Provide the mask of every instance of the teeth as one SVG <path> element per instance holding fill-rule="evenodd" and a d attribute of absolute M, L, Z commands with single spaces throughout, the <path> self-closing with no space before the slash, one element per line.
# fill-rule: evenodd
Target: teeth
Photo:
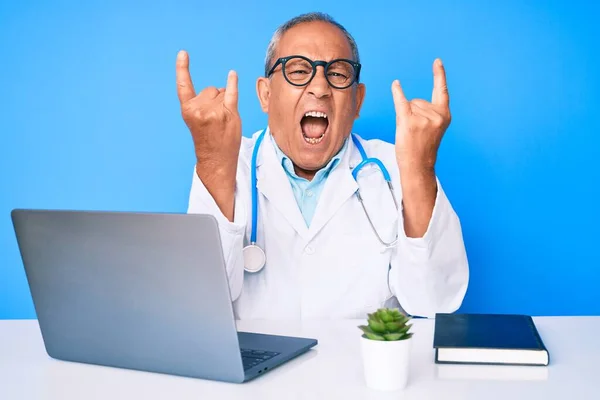
<path fill-rule="evenodd" d="M 304 140 L 308 143 L 313 144 L 317 144 L 321 142 L 325 135 L 326 134 L 322 134 L 320 137 L 316 138 L 309 138 L 305 136 L 304 135 Z"/>
<path fill-rule="evenodd" d="M 304 114 L 306 115 L 304 116 L 309 117 L 314 117 L 327 118 L 327 115 L 324 113 L 316 111 L 310 111 Z"/>
<path fill-rule="evenodd" d="M 327 114 L 317 111 L 310 111 L 305 113 L 305 117 L 312 117 L 323 118 L 327 119 Z M 308 143 L 314 145 L 320 143 L 325 135 L 326 134 L 322 134 L 320 137 L 316 138 L 309 138 L 305 136 L 304 135 L 304 140 Z"/>

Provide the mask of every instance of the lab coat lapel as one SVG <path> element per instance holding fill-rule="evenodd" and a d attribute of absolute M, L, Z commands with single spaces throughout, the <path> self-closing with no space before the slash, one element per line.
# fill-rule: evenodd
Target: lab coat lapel
<path fill-rule="evenodd" d="M 262 193 L 290 224 L 301 237 L 306 238 L 308 231 L 305 221 L 295 198 L 288 178 L 283 168 L 278 159 L 269 132 L 264 138 L 257 159 L 257 187 L 259 192 Z"/>
<path fill-rule="evenodd" d="M 310 225 L 309 234 L 309 240 L 313 238 L 326 224 L 346 201 L 357 191 L 358 185 L 352 176 L 352 169 L 361 161 L 356 159 L 356 149 L 352 140 L 348 138 L 349 143 L 347 148 L 337 167 L 333 169 L 327 178 L 322 192 L 319 198 L 315 213 Z"/>

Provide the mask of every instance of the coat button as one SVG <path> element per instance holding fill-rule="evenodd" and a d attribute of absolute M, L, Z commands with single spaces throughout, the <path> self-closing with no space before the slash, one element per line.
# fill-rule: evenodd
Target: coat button
<path fill-rule="evenodd" d="M 313 246 L 308 245 L 305 249 L 305 253 L 310 255 L 314 254 L 315 250 Z"/>

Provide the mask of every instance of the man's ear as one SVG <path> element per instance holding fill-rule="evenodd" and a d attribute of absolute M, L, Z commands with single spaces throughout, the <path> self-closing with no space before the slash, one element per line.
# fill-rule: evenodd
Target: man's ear
<path fill-rule="evenodd" d="M 360 111 L 362 107 L 366 93 L 366 88 L 365 84 L 361 83 L 360 82 L 357 86 L 356 91 L 356 112 L 355 119 L 359 119 Z"/>
<path fill-rule="evenodd" d="M 267 78 L 263 77 L 259 77 L 257 80 L 256 87 L 257 95 L 261 105 L 263 112 L 268 113 L 269 106 L 270 92 L 270 87 L 271 81 Z"/>

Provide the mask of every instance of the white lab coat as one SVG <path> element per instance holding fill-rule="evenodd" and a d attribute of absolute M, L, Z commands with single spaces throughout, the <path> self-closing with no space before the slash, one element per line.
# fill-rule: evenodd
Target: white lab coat
<path fill-rule="evenodd" d="M 438 181 L 437 197 L 429 226 L 423 238 L 408 238 L 404 233 L 402 210 L 397 212 L 387 185 L 379 169 L 371 164 L 360 171 L 358 180 L 367 209 L 379 233 L 386 242 L 391 242 L 398 234 L 399 242 L 395 248 L 384 251 L 373 231 L 355 194 L 358 187 L 350 172 L 363 159 L 351 140 L 343 158 L 327 179 L 310 226 L 306 226 L 284 170 L 278 160 L 268 131 L 262 143 L 257 159 L 258 215 L 257 243 L 266 253 L 266 265 L 259 273 L 244 272 L 242 249 L 249 242 L 251 217 L 251 182 L 250 167 L 253 148 L 260 131 L 250 138 L 242 137 L 237 173 L 234 222 L 230 222 L 222 213 L 194 171 L 189 199 L 188 213 L 207 213 L 217 217 L 235 313 L 237 319 L 360 318 L 382 306 L 400 306 L 411 315 L 431 317 L 437 312 L 454 312 L 461 304 L 467 288 L 469 276 L 468 264 L 459 220 Z M 390 172 L 399 204 L 402 196 L 394 145 L 380 140 L 361 140 L 367 156 L 379 158 Z"/>

